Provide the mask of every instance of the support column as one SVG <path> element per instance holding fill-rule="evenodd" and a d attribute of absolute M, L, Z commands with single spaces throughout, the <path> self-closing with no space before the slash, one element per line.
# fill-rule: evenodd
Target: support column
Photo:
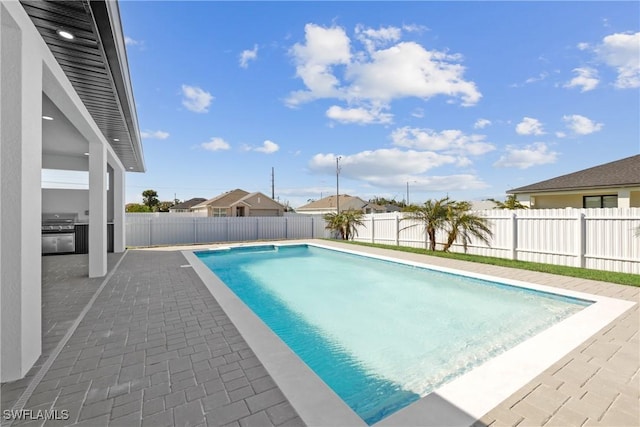
<path fill-rule="evenodd" d="M 34 40 L 25 34 L 9 12 L 12 5 L 0 4 L 0 138 L 0 264 L 2 269 L 0 273 L 0 314 L 1 364 L 0 377 L 3 383 L 24 377 L 41 354 L 41 185 L 42 149 L 42 60 L 37 50 L 33 48 Z"/>
<path fill-rule="evenodd" d="M 106 146 L 99 141 L 90 141 L 89 148 L 89 277 L 102 277 L 106 275 L 107 271 L 107 210 L 106 187 L 107 161 L 107 151 Z"/>
<path fill-rule="evenodd" d="M 120 167 L 113 165 L 113 178 L 111 190 L 113 197 L 113 205 L 114 237 L 114 252 L 119 253 L 124 251 L 126 247 L 125 234 L 125 223 L 126 219 L 125 214 L 125 171 Z"/>

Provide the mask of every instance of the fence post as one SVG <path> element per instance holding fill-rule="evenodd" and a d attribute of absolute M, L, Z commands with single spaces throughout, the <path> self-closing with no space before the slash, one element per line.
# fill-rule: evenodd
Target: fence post
<path fill-rule="evenodd" d="M 375 243 L 375 223 L 374 216 L 375 215 L 371 214 L 371 243 Z"/>
<path fill-rule="evenodd" d="M 578 241 L 577 242 L 577 267 L 585 268 L 586 236 L 586 228 L 585 213 L 579 213 L 577 217 L 577 225 L 576 232 Z"/>
<path fill-rule="evenodd" d="M 314 236 L 314 229 L 315 227 L 314 222 L 314 218 L 315 217 L 311 216 L 311 237 L 313 240 Z"/>
<path fill-rule="evenodd" d="M 285 240 L 289 239 L 288 238 L 288 218 L 286 217 L 284 218 L 285 224 Z"/>
<path fill-rule="evenodd" d="M 149 246 L 153 245 L 152 244 L 152 217 L 150 217 L 149 220 Z"/>
<path fill-rule="evenodd" d="M 399 215 L 396 215 L 395 220 L 395 235 L 396 237 L 395 242 L 396 246 L 399 246 L 400 238 L 399 240 L 400 226 L 400 219 Z"/>
<path fill-rule="evenodd" d="M 513 260 L 517 260 L 518 255 L 517 254 L 518 240 L 517 225 L 517 214 L 514 212 L 511 217 L 511 228 L 512 232 L 511 249 L 511 259 Z"/>
<path fill-rule="evenodd" d="M 257 217 L 256 220 L 256 240 L 260 240 L 260 217 Z"/>
<path fill-rule="evenodd" d="M 197 226 L 196 219 L 197 218 L 193 217 L 194 231 L 194 244 L 197 243 Z"/>

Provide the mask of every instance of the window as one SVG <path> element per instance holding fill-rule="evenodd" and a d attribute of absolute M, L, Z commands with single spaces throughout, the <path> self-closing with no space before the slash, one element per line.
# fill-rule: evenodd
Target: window
<path fill-rule="evenodd" d="M 227 216 L 227 212 L 226 208 L 212 208 L 212 216 L 215 217 L 225 217 Z"/>
<path fill-rule="evenodd" d="M 583 196 L 583 208 L 616 208 L 618 205 L 618 199 L 617 195 L 604 195 L 600 196 Z"/>

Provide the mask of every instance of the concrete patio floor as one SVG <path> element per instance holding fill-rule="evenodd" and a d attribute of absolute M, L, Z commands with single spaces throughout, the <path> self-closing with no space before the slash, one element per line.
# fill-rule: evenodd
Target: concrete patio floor
<path fill-rule="evenodd" d="M 164 425 L 255 426 L 305 425 L 231 322 L 179 251 L 207 246 L 130 250 L 124 255 L 110 253 L 108 280 L 86 278 L 86 255 L 43 257 L 43 355 L 25 379 L 2 385 L 2 410 L 11 409 L 33 378 L 42 378 L 23 407 L 29 410 L 50 409 L 69 410 L 69 420 L 14 421 L 12 425 L 89 425 L 160 426 Z M 639 311 L 637 304 L 537 377 L 479 420 L 477 425 L 640 426 L 640 370 Z M 640 288 L 613 284 L 357 246 L 358 250 L 484 274 L 569 289 L 639 302 Z M 104 286 L 68 341 L 43 377 L 38 372 L 95 293 Z M 345 245 L 338 242 L 321 241 L 325 245 Z"/>

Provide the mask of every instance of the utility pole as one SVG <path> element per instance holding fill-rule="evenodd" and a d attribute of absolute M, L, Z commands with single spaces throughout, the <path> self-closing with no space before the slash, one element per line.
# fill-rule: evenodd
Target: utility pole
<path fill-rule="evenodd" d="M 336 195 L 337 197 L 336 202 L 337 214 L 341 213 L 340 212 L 339 201 L 339 176 L 340 170 L 339 161 L 341 160 L 341 156 L 336 157 Z"/>
<path fill-rule="evenodd" d="M 271 182 L 272 195 L 272 199 L 275 199 L 274 184 L 274 167 L 272 167 Z"/>
<path fill-rule="evenodd" d="M 406 194 L 407 192 L 406 200 L 406 204 L 408 207 L 410 203 L 409 200 L 409 183 L 407 180 L 406 187 Z"/>

